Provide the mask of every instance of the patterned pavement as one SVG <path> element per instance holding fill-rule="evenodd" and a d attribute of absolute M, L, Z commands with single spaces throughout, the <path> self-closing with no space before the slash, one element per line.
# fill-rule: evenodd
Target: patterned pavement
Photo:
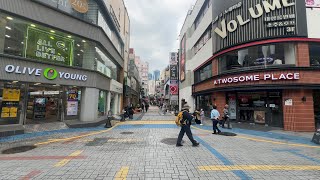
<path fill-rule="evenodd" d="M 203 179 L 207 180 L 218 179 L 230 180 L 235 179 L 304 179 L 317 180 L 320 176 L 320 146 L 312 145 L 302 139 L 298 142 L 294 142 L 289 139 L 278 139 L 271 136 L 262 137 L 260 133 L 242 134 L 238 131 L 238 136 L 231 137 L 211 134 L 210 127 L 196 126 L 192 129 L 195 139 L 200 142 L 200 146 L 194 148 L 188 138 L 184 137 L 184 147 L 175 147 L 175 140 L 180 130 L 174 123 L 174 116 L 169 114 L 161 115 L 155 106 L 139 120 L 120 123 L 110 129 L 106 129 L 102 127 L 81 129 L 65 129 L 48 132 L 42 132 L 21 136 L 0 139 L 0 150 L 25 145 L 38 145 L 35 149 L 26 152 L 14 154 L 0 154 L 0 179 L 69 179 L 118 179 L 197 179 Z"/>

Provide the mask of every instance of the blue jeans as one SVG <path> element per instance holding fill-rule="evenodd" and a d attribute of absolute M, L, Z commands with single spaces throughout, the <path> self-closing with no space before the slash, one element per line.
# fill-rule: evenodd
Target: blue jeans
<path fill-rule="evenodd" d="M 180 132 L 178 137 L 177 144 L 181 144 L 184 134 L 186 133 L 189 139 L 193 144 L 198 143 L 194 140 L 191 130 L 190 125 L 182 125 L 181 128 Z"/>
<path fill-rule="evenodd" d="M 219 134 L 221 132 L 217 126 L 219 122 L 218 120 L 213 120 L 215 119 L 212 120 L 213 126 L 213 130 L 216 135 L 216 131 L 218 131 Z"/>

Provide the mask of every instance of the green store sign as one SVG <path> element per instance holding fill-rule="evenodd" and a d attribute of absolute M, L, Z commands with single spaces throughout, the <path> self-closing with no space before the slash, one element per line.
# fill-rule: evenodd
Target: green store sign
<path fill-rule="evenodd" d="M 53 80 L 57 78 L 58 77 L 58 73 L 55 69 L 51 68 L 47 68 L 44 70 L 44 74 L 43 74 L 45 78 L 49 80 Z"/>
<path fill-rule="evenodd" d="M 72 65 L 73 57 L 73 48 L 74 40 L 57 35 L 54 33 L 47 32 L 33 27 L 28 27 L 27 34 L 27 39 L 25 49 L 25 54 L 27 58 L 35 59 L 43 61 L 58 63 L 70 66 Z"/>

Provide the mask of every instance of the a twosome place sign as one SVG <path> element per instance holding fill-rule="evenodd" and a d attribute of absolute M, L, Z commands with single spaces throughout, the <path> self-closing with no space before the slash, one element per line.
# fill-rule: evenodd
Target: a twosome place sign
<path fill-rule="evenodd" d="M 258 81 L 272 81 L 295 80 L 299 80 L 300 78 L 300 73 L 296 73 L 296 72 L 294 73 L 288 73 L 274 74 L 270 73 L 262 75 L 262 76 L 258 74 L 248 75 L 236 76 L 223 78 L 215 79 L 214 81 L 214 85 L 231 84 L 236 83 L 240 83 Z"/>
<path fill-rule="evenodd" d="M 11 73 L 24 75 L 35 76 L 43 76 L 47 79 L 49 80 L 62 79 L 74 81 L 87 81 L 88 78 L 87 75 L 70 73 L 69 72 L 57 71 L 56 69 L 52 68 L 45 68 L 45 69 L 30 67 L 23 67 L 12 65 L 6 65 L 5 68 L 5 72 L 7 73 Z"/>

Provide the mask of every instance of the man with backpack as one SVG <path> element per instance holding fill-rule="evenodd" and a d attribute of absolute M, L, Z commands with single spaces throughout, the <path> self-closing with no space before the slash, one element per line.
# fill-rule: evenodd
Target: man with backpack
<path fill-rule="evenodd" d="M 191 127 L 191 122 L 193 118 L 192 117 L 189 113 L 189 111 L 190 107 L 186 104 L 185 104 L 182 109 L 179 113 L 176 119 L 176 124 L 182 127 L 181 128 L 178 138 L 176 146 L 178 147 L 180 146 L 184 146 L 181 144 L 184 134 L 186 133 L 190 141 L 192 142 L 193 146 L 198 146 L 199 144 L 198 142 L 194 140 L 191 130 L 190 125 Z"/>

